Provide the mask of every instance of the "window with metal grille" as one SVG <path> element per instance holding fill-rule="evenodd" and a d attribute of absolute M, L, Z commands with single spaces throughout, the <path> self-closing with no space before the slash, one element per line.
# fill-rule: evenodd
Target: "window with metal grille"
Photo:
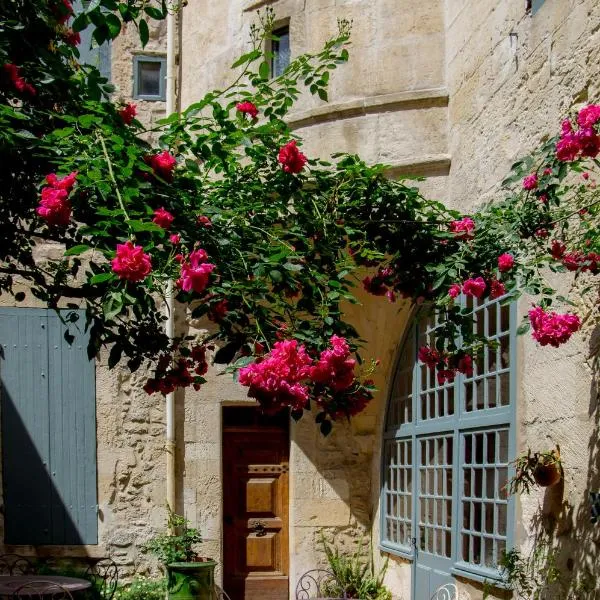
<path fill-rule="evenodd" d="M 134 57 L 134 81 L 133 98 L 152 101 L 164 101 L 166 98 L 166 58 L 163 56 L 145 56 L 139 55 Z"/>
<path fill-rule="evenodd" d="M 279 77 L 285 70 L 290 63 L 290 39 L 289 26 L 287 25 L 273 31 L 273 38 L 270 43 L 271 61 L 270 65 L 271 77 Z"/>
<path fill-rule="evenodd" d="M 381 495 L 381 547 L 387 551 L 415 559 L 415 564 L 427 557 L 435 559 L 432 565 L 449 573 L 499 579 L 498 562 L 512 540 L 512 501 L 508 496 L 506 487 L 509 477 L 509 461 L 514 452 L 515 360 L 516 310 L 515 304 L 503 304 L 502 300 L 482 301 L 462 299 L 463 304 L 473 313 L 473 329 L 493 340 L 493 346 L 485 349 L 471 376 L 458 374 L 454 382 L 438 383 L 435 372 L 417 360 L 418 347 L 434 345 L 440 321 L 434 316 L 416 317 L 402 344 L 388 402 L 384 435 Z"/>

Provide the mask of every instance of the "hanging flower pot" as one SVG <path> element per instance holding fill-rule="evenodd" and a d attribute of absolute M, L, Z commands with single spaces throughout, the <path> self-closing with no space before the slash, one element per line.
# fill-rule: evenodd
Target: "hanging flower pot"
<path fill-rule="evenodd" d="M 538 452 L 532 453 L 531 449 L 521 455 L 514 461 L 516 472 L 509 485 L 511 494 L 524 492 L 529 493 L 530 489 L 532 485 L 537 485 L 541 487 L 549 487 L 557 484 L 562 479 L 563 471 L 560 456 L 560 450 L 557 445 L 556 449 L 544 452 Z"/>

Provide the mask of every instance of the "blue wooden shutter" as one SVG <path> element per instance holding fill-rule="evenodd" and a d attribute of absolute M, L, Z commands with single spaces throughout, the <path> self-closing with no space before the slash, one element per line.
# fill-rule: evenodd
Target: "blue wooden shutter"
<path fill-rule="evenodd" d="M 75 340 L 69 345 L 64 338 L 65 326 L 55 312 L 35 309 L 0 309 L 0 373 L 2 380 L 2 434 L 5 519 L 5 544 L 97 544 L 96 437 L 95 408 L 95 369 L 93 361 L 87 359 L 87 336 L 83 331 L 83 312 L 79 322 L 68 327 Z"/>
<path fill-rule="evenodd" d="M 89 25 L 87 28 L 80 32 L 81 42 L 77 47 L 80 54 L 79 62 L 82 64 L 88 64 L 94 66 L 100 71 L 101 75 L 110 81 L 111 75 L 111 46 L 110 42 L 106 42 L 99 46 L 92 47 L 92 34 L 94 29 L 94 25 Z M 78 0 L 72 3 L 75 14 L 83 13 L 83 6 L 89 4 L 89 0 Z"/>

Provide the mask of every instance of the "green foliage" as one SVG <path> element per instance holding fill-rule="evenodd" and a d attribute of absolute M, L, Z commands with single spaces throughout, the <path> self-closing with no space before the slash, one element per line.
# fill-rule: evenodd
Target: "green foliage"
<path fill-rule="evenodd" d="M 364 546 L 362 540 L 358 543 L 356 551 L 351 555 L 342 554 L 337 547 L 328 545 L 322 534 L 320 542 L 326 555 L 330 570 L 335 577 L 335 582 L 327 583 L 323 592 L 330 598 L 355 598 L 363 600 L 391 600 L 391 592 L 384 586 L 383 581 L 388 563 L 387 559 L 379 572 L 375 573 L 368 545 Z"/>
<path fill-rule="evenodd" d="M 166 592 L 166 578 L 154 579 L 143 577 L 137 577 L 130 583 L 124 585 L 120 585 L 117 589 L 114 596 L 114 600 L 164 600 Z"/>
<path fill-rule="evenodd" d="M 146 542 L 142 547 L 142 551 L 154 554 L 164 566 L 177 562 L 192 562 L 197 555 L 194 546 L 202 542 L 202 538 L 200 533 L 197 529 L 189 527 L 189 521 L 185 517 L 175 514 L 167 505 L 168 511 L 168 516 L 166 524 L 168 531 L 158 535 Z"/>

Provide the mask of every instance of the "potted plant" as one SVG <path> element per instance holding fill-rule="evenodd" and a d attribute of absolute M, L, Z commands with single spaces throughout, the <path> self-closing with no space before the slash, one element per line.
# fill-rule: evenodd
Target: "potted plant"
<path fill-rule="evenodd" d="M 529 449 L 518 457 L 514 462 L 516 472 L 509 485 L 511 494 L 520 493 L 529 493 L 532 485 L 537 485 L 541 487 L 549 487 L 555 485 L 561 480 L 563 472 L 562 465 L 560 458 L 560 450 L 557 445 L 556 449 L 544 452 L 533 452 Z"/>
<path fill-rule="evenodd" d="M 189 521 L 184 517 L 175 513 L 167 506 L 168 513 L 167 526 L 167 532 L 158 535 L 151 539 L 142 546 L 142 551 L 154 554 L 164 567 L 167 573 L 167 593 L 169 600 L 212 600 L 214 592 L 214 570 L 217 563 L 213 560 L 199 557 L 194 547 L 202 541 L 201 533 L 196 529 L 189 526 Z"/>

